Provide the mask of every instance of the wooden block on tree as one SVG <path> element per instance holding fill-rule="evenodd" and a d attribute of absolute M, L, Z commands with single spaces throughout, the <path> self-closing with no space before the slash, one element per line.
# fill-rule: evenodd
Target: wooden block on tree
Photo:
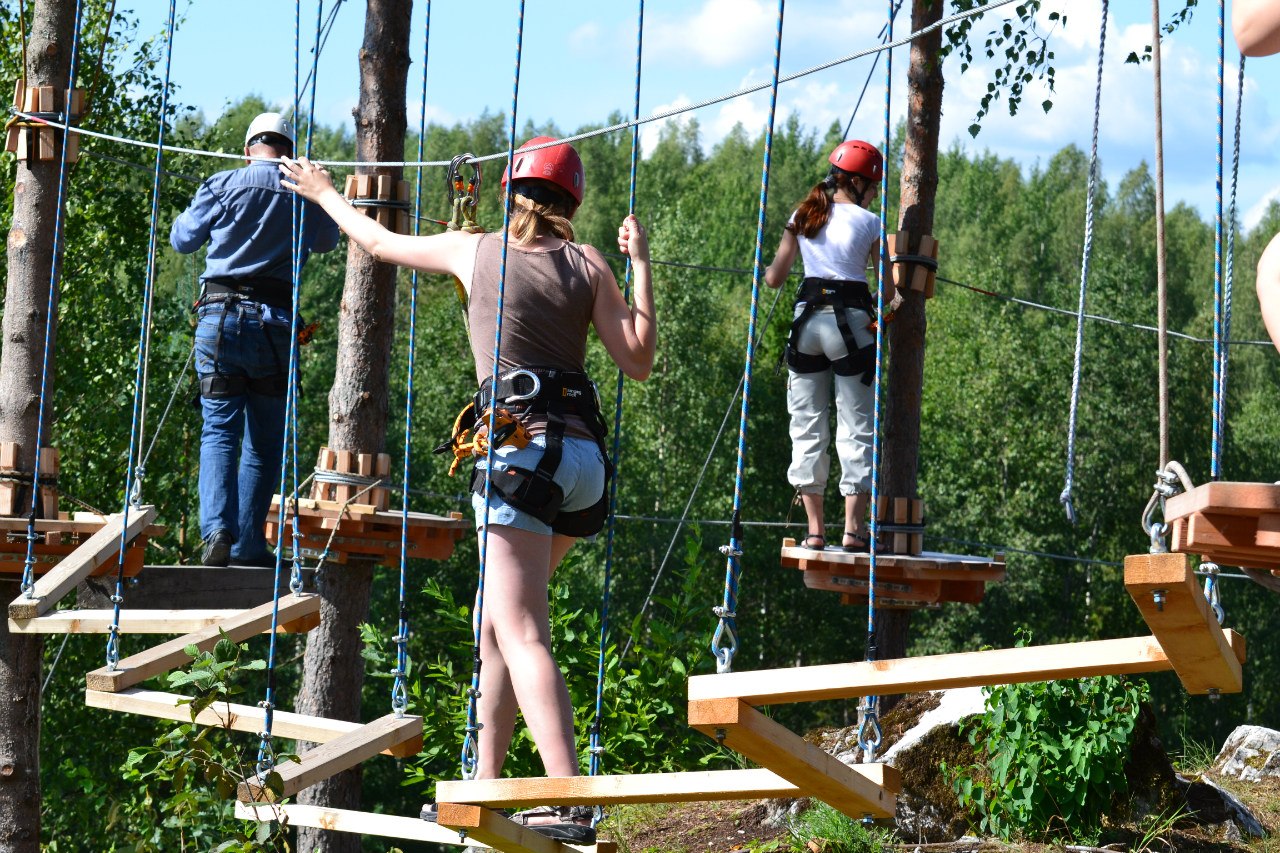
<path fill-rule="evenodd" d="M 893 525 L 906 525 L 909 518 L 909 499 L 895 496 L 892 500 Z M 907 554 L 909 550 L 909 534 L 901 532 L 895 532 L 892 537 L 892 553 L 897 554 Z"/>
<path fill-rule="evenodd" d="M 18 484 L 12 481 L 0 481 L 0 516 L 9 517 L 14 517 L 20 514 L 18 506 L 20 490 Z"/>
<path fill-rule="evenodd" d="M 303 754 L 299 762 L 288 762 L 276 765 L 283 784 L 282 796 L 291 797 L 298 792 L 357 765 L 387 749 L 401 748 L 401 754 L 413 755 L 422 749 L 422 718 L 409 716 L 401 717 L 390 714 L 336 738 Z M 258 785 L 255 778 L 240 783 L 236 797 L 242 802 L 272 801 L 277 794 Z"/>
<path fill-rule="evenodd" d="M 223 636 L 234 642 L 241 642 L 251 637 L 270 630 L 275 602 L 269 602 L 258 607 L 242 612 L 235 618 L 213 627 L 189 634 L 122 659 L 115 670 L 104 667 L 86 674 L 86 684 L 89 689 L 110 692 L 117 692 L 136 685 L 151 677 L 184 666 L 190 659 L 185 647 L 193 644 L 201 651 L 210 651 Z M 313 595 L 298 596 L 290 594 L 279 598 L 278 623 L 283 624 L 320 612 L 320 597 Z"/>
<path fill-rule="evenodd" d="M 389 454 L 379 452 L 376 456 L 374 475 L 385 482 L 389 481 L 391 460 Z M 384 485 L 374 489 L 372 493 L 372 502 L 381 512 L 389 509 L 390 499 L 389 501 L 390 491 L 388 487 Z"/>
<path fill-rule="evenodd" d="M 921 238 L 921 243 L 919 254 L 928 256 L 936 260 L 938 256 L 938 242 L 934 237 L 927 235 Z M 934 297 L 936 284 L 936 269 L 928 269 L 923 289 L 925 299 L 930 299 Z"/>
<path fill-rule="evenodd" d="M 922 525 L 924 517 L 924 501 L 917 499 L 910 500 L 910 523 L 913 525 Z M 923 551 L 923 533 L 913 533 L 909 535 L 909 542 L 908 549 L 910 554 L 915 555 L 920 555 Z"/>
<path fill-rule="evenodd" d="M 20 445 L 15 442 L 0 442 L 0 470 L 11 471 L 15 471 L 19 470 Z"/>
<path fill-rule="evenodd" d="M 365 174 L 355 175 L 356 197 L 368 199 L 372 196 L 371 188 L 373 175 Z"/>
<path fill-rule="evenodd" d="M 1242 689 L 1241 663 L 1214 615 L 1200 588 L 1188 555 L 1174 553 L 1129 555 L 1125 560 L 1125 586 L 1188 692 L 1194 694 L 1238 692 Z"/>
<path fill-rule="evenodd" d="M 316 467 L 318 470 L 329 471 L 336 470 L 336 453 L 327 447 L 321 447 L 318 455 Z M 322 500 L 333 500 L 334 494 L 334 484 L 313 481 L 312 488 L 312 498 Z M 355 177 L 349 176 L 349 180 Z"/>
<path fill-rule="evenodd" d="M 13 153 L 17 152 L 19 143 L 19 139 L 22 133 L 22 129 L 16 126 L 9 127 L 6 136 L 6 151 Z M 15 83 L 15 89 L 12 104 L 15 109 L 22 110 L 24 105 L 25 85 L 23 79 L 18 79 Z"/>
<path fill-rule="evenodd" d="M 335 470 L 341 473 L 355 473 L 355 455 L 349 450 L 337 450 L 336 455 Z M 354 490 L 351 485 L 334 485 L 334 500 L 340 503 L 345 503 L 353 498 Z"/>
<path fill-rule="evenodd" d="M 343 192 L 344 197 L 350 201 L 357 198 L 357 181 L 355 175 L 348 175 L 345 182 Z"/>
<path fill-rule="evenodd" d="M 739 699 L 723 699 L 710 701 L 691 701 L 689 705 L 689 725 L 767 768 L 855 820 L 865 817 L 890 818 L 896 814 L 896 792 L 902 786 L 896 769 L 884 766 L 885 785 L 878 785 Z"/>
<path fill-rule="evenodd" d="M 468 841 L 477 841 L 506 853 L 569 853 L 574 850 L 601 853 L 616 853 L 616 845 L 610 842 L 598 842 L 594 847 L 569 845 L 546 837 L 495 812 L 480 806 L 449 803 L 438 801 L 437 824 L 459 831 L 465 831 Z"/>
<path fill-rule="evenodd" d="M 56 567 L 36 581 L 29 596 L 23 595 L 9 605 L 9 618 L 17 620 L 33 618 L 51 610 L 60 599 L 111 557 L 118 553 L 122 532 L 126 546 L 144 532 L 156 515 L 156 507 L 147 505 L 130 512 L 126 529 L 124 513 L 111 515 L 100 529 L 62 560 Z"/>
<path fill-rule="evenodd" d="M 56 140 L 54 130 L 48 127 L 41 127 L 38 131 L 38 160 L 43 161 L 49 161 L 57 159 Z M 39 86 L 38 93 L 39 112 L 50 113 L 56 111 L 55 88 L 51 86 Z"/>
<path fill-rule="evenodd" d="M 71 101 L 68 107 L 67 125 L 77 125 L 84 114 L 84 100 L 85 94 L 83 89 L 76 88 L 71 91 Z M 68 163 L 74 163 L 78 161 L 80 136 L 78 132 L 68 130 L 64 136 L 66 148 L 66 159 Z"/>
<path fill-rule="evenodd" d="M 887 253 L 889 258 L 906 252 L 907 239 L 909 235 L 905 232 L 887 233 Z M 893 282 L 896 287 L 905 289 L 907 285 L 903 264 L 891 262 L 891 270 Z"/>
<path fill-rule="evenodd" d="M 59 462 L 59 451 L 55 448 L 47 447 L 41 449 L 39 456 L 38 471 L 41 479 L 49 478 L 55 481 L 60 471 Z M 41 517 L 45 519 L 56 519 L 58 515 L 58 491 L 56 485 L 40 485 L 39 490 Z"/>

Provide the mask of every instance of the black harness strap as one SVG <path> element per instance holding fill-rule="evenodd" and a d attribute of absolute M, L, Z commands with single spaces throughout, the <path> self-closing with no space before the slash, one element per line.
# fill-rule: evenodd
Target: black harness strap
<path fill-rule="evenodd" d="M 518 415 L 546 416 L 545 451 L 533 470 L 509 466 L 491 477 L 491 486 L 508 504 L 550 525 L 555 533 L 577 537 L 593 535 L 602 528 L 607 514 L 608 483 L 613 473 L 605 447 L 607 430 L 594 385 L 585 373 L 554 368 L 533 367 L 511 370 L 499 377 L 495 392 L 491 380 L 486 380 L 473 401 L 477 421 L 485 420 L 490 405 L 499 405 Z M 577 415 L 587 424 L 605 461 L 606 486 L 599 502 L 586 510 L 562 513 L 563 492 L 553 479 L 562 458 L 567 415 Z M 472 490 L 483 495 L 486 472 L 477 467 L 473 469 Z"/>
<path fill-rule="evenodd" d="M 847 309 L 861 310 L 874 320 L 875 310 L 867 282 L 831 280 L 811 277 L 804 279 L 797 291 L 796 302 L 803 307 L 792 323 L 784 358 L 790 370 L 801 374 L 821 372 L 829 368 L 841 376 L 861 376 L 862 383 L 869 386 L 873 377 L 875 343 L 859 348 L 848 320 Z M 847 351 L 845 357 L 832 361 L 822 354 L 809 354 L 801 352 L 798 347 L 799 334 L 818 308 L 827 305 L 832 306 L 836 322 Z"/>
<path fill-rule="evenodd" d="M 250 302 L 286 310 L 290 308 L 292 297 L 291 292 L 282 304 L 280 297 L 280 286 L 288 288 L 292 284 L 275 279 L 258 278 L 254 279 L 209 279 L 204 284 L 204 289 L 193 310 L 212 304 L 221 305 L 213 355 L 213 372 L 199 376 L 200 396 L 211 399 L 226 399 L 250 392 L 273 397 L 286 396 L 288 386 L 287 370 L 282 363 L 265 322 L 261 325 L 278 372 L 270 376 L 255 378 L 224 373 L 220 368 L 220 358 L 226 317 L 229 309 L 236 309 L 243 319 L 243 303 Z"/>

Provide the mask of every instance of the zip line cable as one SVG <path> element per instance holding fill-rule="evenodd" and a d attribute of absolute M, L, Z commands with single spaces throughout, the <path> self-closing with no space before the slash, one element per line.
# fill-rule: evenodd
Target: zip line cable
<path fill-rule="evenodd" d="M 50 394 L 49 382 L 62 253 L 63 209 L 67 199 L 67 153 L 68 135 L 64 133 L 58 172 L 50 266 L 37 414 L 35 450 L 31 481 L 31 497 L 26 536 L 26 553 L 20 583 L 20 593 L 28 599 L 34 598 L 34 585 L 35 543 L 38 537 L 35 528 L 40 492 L 40 458 L 45 436 L 45 423 Z M 76 0 L 70 61 L 63 105 L 68 116 L 77 74 L 83 10 L 82 0 Z M 18 22 L 23 36 L 23 75 L 26 75 L 26 32 L 25 17 Z M 122 529 L 122 553 L 124 534 Z M 20 16 L 25 10 L 20 8 Z"/>
<path fill-rule="evenodd" d="M 647 116 L 560 138 L 554 141 L 522 149 L 529 152 L 559 144 L 576 142 L 685 114 L 769 89 L 773 83 L 748 85 L 723 95 L 709 98 L 694 104 L 666 109 Z M 967 18 L 974 17 L 1021 0 L 993 0 L 985 5 L 953 14 L 902 38 L 868 48 L 780 77 L 777 84 L 787 83 L 874 54 L 904 45 L 932 31 Z M 452 161 L 359 161 L 315 160 L 316 165 L 328 167 L 449 167 Z M 169 152 L 236 160 L 259 159 L 276 162 L 275 158 L 246 158 L 242 155 L 178 147 L 168 147 Z M 152 149 L 153 143 L 72 127 L 74 131 L 84 136 Z M 21 111 L 10 111 L 25 120 L 39 122 L 54 128 L 66 129 L 68 125 L 46 120 Z M 506 152 L 497 152 L 468 160 L 472 163 L 500 160 L 508 156 Z"/>
<path fill-rule="evenodd" d="M 1102 0 L 1102 7 L 1094 106 L 1093 128 L 1086 197 L 1084 242 L 1078 305 L 1075 350 L 1069 407 L 1065 483 L 1059 499 L 1065 510 L 1068 521 L 1074 526 L 1077 519 L 1072 497 L 1074 481 L 1075 451 L 1083 362 L 1085 309 L 1094 233 L 1094 203 L 1096 190 L 1098 165 L 1098 147 L 1107 23 L 1109 8 L 1109 0 Z"/>

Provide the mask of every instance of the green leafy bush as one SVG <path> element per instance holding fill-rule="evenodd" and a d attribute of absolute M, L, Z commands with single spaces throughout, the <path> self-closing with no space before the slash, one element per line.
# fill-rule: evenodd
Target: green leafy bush
<path fill-rule="evenodd" d="M 1003 686 L 987 689 L 986 712 L 968 726 L 968 739 L 985 763 L 950 770 L 952 784 L 961 805 L 981 815 L 979 830 L 1006 840 L 1017 836 L 1083 842 L 1095 837 L 1116 796 L 1128 790 L 1125 770 L 1131 739 L 1143 703 L 1150 698 L 1146 682 L 1107 676 L 1094 678 Z M 1024 633 L 1019 645 L 1025 645 L 1029 635 Z"/>

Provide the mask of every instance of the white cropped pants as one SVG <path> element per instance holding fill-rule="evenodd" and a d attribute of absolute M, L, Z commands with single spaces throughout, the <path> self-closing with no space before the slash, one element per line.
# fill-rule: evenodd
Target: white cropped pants
<path fill-rule="evenodd" d="M 792 460 L 788 472 L 788 481 L 803 494 L 820 494 L 824 492 L 830 472 L 830 408 L 833 384 L 835 391 L 836 417 L 836 452 L 842 469 L 839 484 L 841 496 L 868 493 L 871 489 L 874 388 L 863 383 L 861 376 L 838 376 L 830 367 L 824 371 L 802 374 L 789 371 L 788 398 Z M 821 354 L 832 361 L 845 357 L 847 350 L 835 320 L 833 309 L 828 306 L 814 311 L 801 330 L 796 345 L 800 352 L 812 355 Z M 858 347 L 874 344 L 874 333 L 867 328 L 870 318 L 863 310 L 847 309 L 848 322 Z"/>

